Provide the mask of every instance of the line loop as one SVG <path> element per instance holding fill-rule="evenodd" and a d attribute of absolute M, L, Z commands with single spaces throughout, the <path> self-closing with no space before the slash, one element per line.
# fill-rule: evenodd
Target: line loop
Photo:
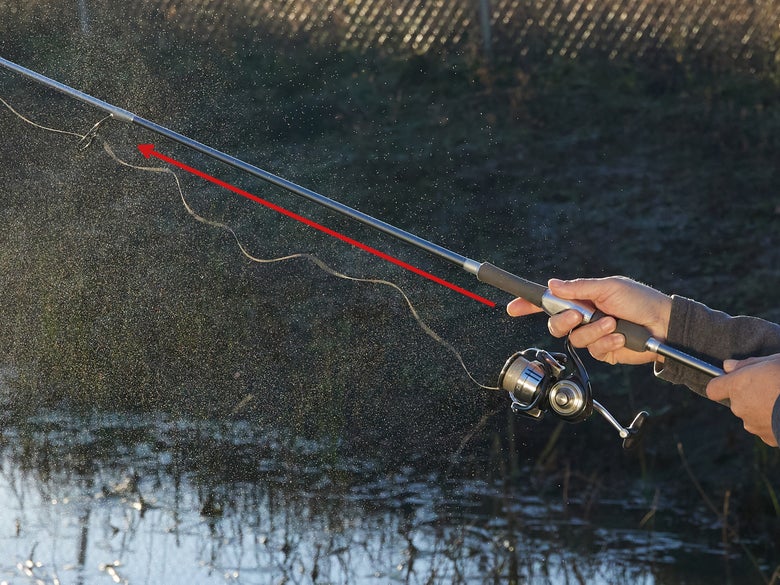
<path fill-rule="evenodd" d="M 114 116 L 110 114 L 96 122 L 89 131 L 84 135 L 76 146 L 78 151 L 82 152 L 89 148 L 98 135 L 98 130 L 102 124 Z"/>

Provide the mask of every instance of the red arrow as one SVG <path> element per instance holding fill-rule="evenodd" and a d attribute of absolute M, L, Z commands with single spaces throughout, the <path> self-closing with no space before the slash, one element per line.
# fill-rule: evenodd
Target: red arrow
<path fill-rule="evenodd" d="M 495 307 L 495 303 L 487 299 L 396 258 L 295 213 L 194 168 L 156 151 L 154 144 L 139 144 L 138 148 L 145 158 L 154 157 L 246 198 L 315 229 L 407 270 L 419 275 L 490 307 Z"/>

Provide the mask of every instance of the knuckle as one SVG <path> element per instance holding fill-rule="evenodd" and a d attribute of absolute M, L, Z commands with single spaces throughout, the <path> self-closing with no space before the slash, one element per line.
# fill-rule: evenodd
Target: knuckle
<path fill-rule="evenodd" d="M 576 330 L 569 333 L 569 340 L 574 347 L 579 348 L 583 348 L 589 346 L 589 341 L 583 334 L 582 330 Z"/>
<path fill-rule="evenodd" d="M 548 329 L 551 334 L 555 337 L 562 337 L 571 331 L 571 327 L 568 326 L 563 315 L 552 316 L 548 321 Z"/>

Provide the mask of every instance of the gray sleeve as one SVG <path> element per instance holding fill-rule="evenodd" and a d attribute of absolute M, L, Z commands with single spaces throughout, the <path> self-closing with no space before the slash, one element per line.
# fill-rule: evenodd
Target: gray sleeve
<path fill-rule="evenodd" d="M 750 357 L 758 357 L 780 353 L 780 325 L 754 317 L 742 316 L 733 317 L 722 312 L 713 310 L 700 303 L 678 296 L 673 296 L 672 308 L 666 343 L 719 366 L 726 359 L 744 359 Z M 707 383 L 711 378 L 704 374 L 668 359 L 661 368 L 656 368 L 656 376 L 673 383 L 685 385 L 700 394 L 704 394 Z"/>
<path fill-rule="evenodd" d="M 778 444 L 780 447 L 780 396 L 776 401 L 773 408 L 772 417 L 772 427 L 773 433 Z"/>

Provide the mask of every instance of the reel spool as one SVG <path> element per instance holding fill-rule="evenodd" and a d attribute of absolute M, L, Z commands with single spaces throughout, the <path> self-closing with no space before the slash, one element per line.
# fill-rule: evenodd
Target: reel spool
<path fill-rule="evenodd" d="M 566 353 L 551 353 L 533 347 L 516 353 L 507 360 L 499 376 L 498 386 L 509 393 L 513 412 L 540 421 L 546 412 L 550 411 L 567 422 L 576 423 L 588 419 L 594 410 L 603 416 L 618 432 L 623 441 L 623 449 L 631 449 L 639 442 L 641 429 L 648 415 L 645 411 L 639 412 L 627 427 L 623 427 L 592 395 L 590 380 L 582 362 L 567 338 L 565 346 Z"/>

